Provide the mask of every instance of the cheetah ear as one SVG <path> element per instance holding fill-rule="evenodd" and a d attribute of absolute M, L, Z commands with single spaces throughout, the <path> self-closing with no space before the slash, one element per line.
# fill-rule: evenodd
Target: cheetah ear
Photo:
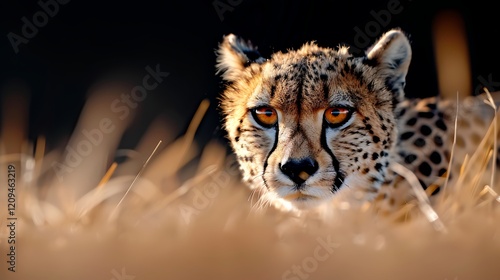
<path fill-rule="evenodd" d="M 217 74 L 221 73 L 224 80 L 231 82 L 237 80 L 246 67 L 253 63 L 263 63 L 265 60 L 260 54 L 250 41 L 245 41 L 233 34 L 229 34 L 223 38 L 222 42 L 219 46 L 217 53 Z"/>
<path fill-rule="evenodd" d="M 404 96 L 403 90 L 405 85 L 405 79 L 411 60 L 411 47 L 408 39 L 402 31 L 398 29 L 392 29 L 386 33 L 372 46 L 366 51 L 366 57 L 369 63 L 379 69 L 379 74 L 386 79 L 386 84 L 389 89 L 396 94 L 396 97 L 400 102 Z"/>

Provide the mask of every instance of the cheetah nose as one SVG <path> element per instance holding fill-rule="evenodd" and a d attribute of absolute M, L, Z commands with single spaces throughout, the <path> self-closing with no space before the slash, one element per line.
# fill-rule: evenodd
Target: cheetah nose
<path fill-rule="evenodd" d="M 318 163 L 314 160 L 308 157 L 307 158 L 295 159 L 289 159 L 283 166 L 280 162 L 279 169 L 286 175 L 294 182 L 298 185 L 300 185 L 308 179 L 312 175 L 318 170 Z"/>

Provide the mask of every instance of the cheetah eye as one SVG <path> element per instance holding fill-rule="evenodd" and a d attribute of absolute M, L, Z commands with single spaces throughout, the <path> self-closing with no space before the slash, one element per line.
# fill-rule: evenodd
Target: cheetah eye
<path fill-rule="evenodd" d="M 325 110 L 324 117 L 325 120 L 328 124 L 332 128 L 341 126 L 343 124 L 349 119 L 352 113 L 352 109 L 338 106 L 339 107 L 331 107 Z"/>
<path fill-rule="evenodd" d="M 261 106 L 263 107 L 258 107 L 251 110 L 252 115 L 256 122 L 260 125 L 266 128 L 270 128 L 276 124 L 278 120 L 278 116 L 276 111 L 274 108 L 266 106 Z"/>

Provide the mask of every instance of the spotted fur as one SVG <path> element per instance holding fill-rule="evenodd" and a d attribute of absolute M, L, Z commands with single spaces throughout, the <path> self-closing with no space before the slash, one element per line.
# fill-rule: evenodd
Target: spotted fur
<path fill-rule="evenodd" d="M 352 56 L 346 47 L 335 49 L 321 47 L 309 42 L 297 50 L 275 53 L 268 59 L 264 59 L 253 45 L 231 34 L 224 37 L 218 51 L 217 69 L 227 84 L 221 100 L 225 128 L 240 165 L 244 181 L 253 189 L 260 193 L 265 201 L 298 209 L 313 207 L 325 201 L 340 201 L 361 202 L 381 197 L 388 206 L 400 205 L 410 199 L 411 194 L 405 191 L 396 198 L 395 181 L 399 180 L 390 169 L 393 162 L 401 163 L 416 173 L 425 190 L 446 173 L 450 153 L 451 125 L 456 107 L 453 103 L 441 102 L 434 98 L 417 101 L 406 100 L 404 96 L 405 79 L 411 59 L 411 49 L 409 41 L 402 31 L 395 29 L 386 33 L 361 57 Z M 278 122 L 270 127 L 263 126 L 256 118 L 254 109 L 263 107 L 275 110 Z M 324 114 L 330 108 L 345 108 L 349 113 L 345 122 L 337 126 L 329 125 Z"/>

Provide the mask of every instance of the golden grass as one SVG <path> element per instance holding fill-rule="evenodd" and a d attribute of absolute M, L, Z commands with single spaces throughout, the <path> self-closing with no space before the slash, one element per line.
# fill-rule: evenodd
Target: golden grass
<path fill-rule="evenodd" d="M 411 220 L 396 223 L 374 214 L 369 206 L 356 209 L 345 207 L 331 207 L 327 213 L 282 213 L 269 208 L 254 209 L 256 198 L 239 181 L 237 167 L 231 157 L 226 157 L 225 148 L 211 142 L 204 148 L 195 168 L 188 166 L 198 149 L 193 142 L 194 133 L 208 104 L 203 102 L 186 135 L 162 146 L 157 136 L 167 133 L 163 127 L 153 125 L 140 142 L 153 144 L 140 146 L 125 163 L 117 164 L 108 156 L 115 153 L 120 135 L 126 125 L 113 119 L 117 132 L 106 135 L 109 139 L 101 141 L 104 149 L 94 148 L 101 156 L 90 155 L 83 158 L 79 166 L 60 178 L 54 175 L 51 165 L 65 157 L 63 151 L 45 151 L 44 137 L 39 138 L 33 153 L 26 149 L 19 154 L 3 154 L 1 158 L 2 177 L 5 183 L 9 163 L 16 167 L 16 221 L 15 234 L 16 272 L 8 271 L 7 255 L 10 251 L 7 206 L 7 189 L 3 182 L 0 192 L 0 259 L 0 279 L 288 279 L 499 279 L 500 239 L 500 191 L 494 182 L 494 169 L 487 168 L 496 147 L 496 118 L 476 153 L 466 161 L 458 184 L 448 186 L 441 198 L 431 205 L 426 196 L 420 196 L 420 203 L 409 205 L 398 214 L 416 213 Z M 83 116 L 79 128 L 91 128 L 104 117 L 94 111 Z M 486 186 L 478 184 L 481 176 L 490 177 L 492 183 Z M 83 137 L 77 132 L 69 143 L 81 143 Z M 179 174 L 184 171 L 191 174 L 188 180 L 182 180 Z M 96 104 L 104 101 L 97 98 Z"/>

